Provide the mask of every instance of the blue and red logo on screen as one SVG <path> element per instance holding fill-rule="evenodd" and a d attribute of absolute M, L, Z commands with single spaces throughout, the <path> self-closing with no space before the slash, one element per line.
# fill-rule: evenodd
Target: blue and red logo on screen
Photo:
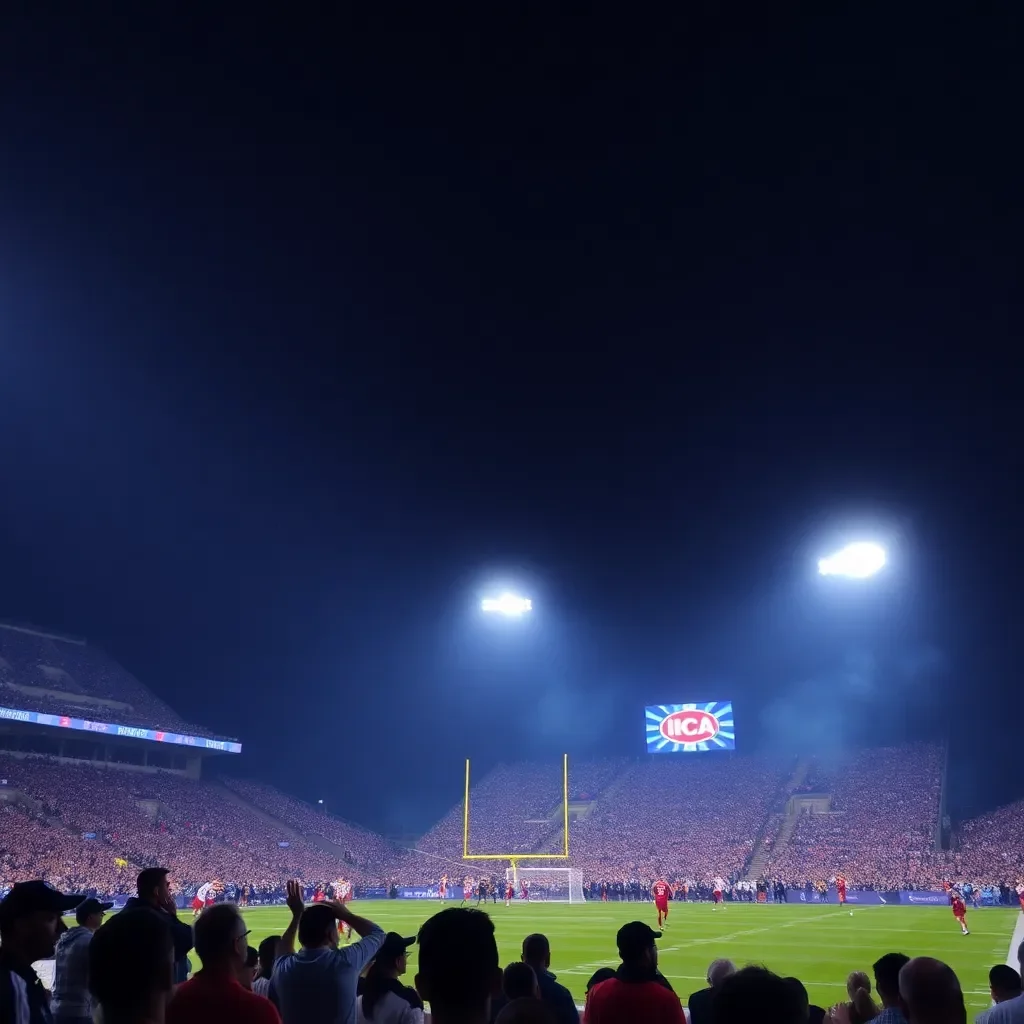
<path fill-rule="evenodd" d="M 735 749 L 735 732 L 732 702 L 708 702 L 653 706 L 645 708 L 647 749 L 649 753 L 703 752 Z"/>

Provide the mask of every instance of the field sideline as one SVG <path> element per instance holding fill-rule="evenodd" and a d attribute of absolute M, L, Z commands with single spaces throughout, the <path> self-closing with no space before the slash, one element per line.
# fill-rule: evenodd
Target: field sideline
<path fill-rule="evenodd" d="M 674 903 L 664 937 L 659 942 L 660 968 L 683 998 L 703 985 L 707 966 L 716 957 L 729 957 L 739 964 L 760 963 L 781 974 L 797 976 L 806 984 L 813 1002 L 826 1007 L 843 998 L 846 973 L 857 968 L 870 972 L 873 961 L 886 952 L 935 956 L 954 968 L 963 986 L 970 1019 L 990 1004 L 987 979 L 989 967 L 1005 961 L 1019 911 L 1008 908 L 973 910 L 968 913 L 969 936 L 963 936 L 947 907 L 859 907 L 853 914 L 834 906 L 731 904 L 716 912 L 709 904 Z M 582 1004 L 586 981 L 599 966 L 616 966 L 615 933 L 622 923 L 637 919 L 656 925 L 652 903 L 610 903 L 488 905 L 495 926 L 502 966 L 519 958 L 522 937 L 537 930 L 549 936 L 552 949 L 552 970 Z M 370 918 L 386 929 L 413 936 L 425 919 L 441 908 L 438 901 L 354 901 L 353 910 Z M 264 936 L 281 932 L 290 918 L 284 906 L 244 910 L 254 947 Z M 411 948 L 409 984 L 417 966 L 416 947 Z"/>

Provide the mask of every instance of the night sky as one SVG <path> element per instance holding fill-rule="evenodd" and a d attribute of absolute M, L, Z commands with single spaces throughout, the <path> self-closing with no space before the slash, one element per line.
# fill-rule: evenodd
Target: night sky
<path fill-rule="evenodd" d="M 0 225 L 0 616 L 84 636 L 113 655 L 188 719 L 241 738 L 246 752 L 229 766 L 391 833 L 423 830 L 459 798 L 463 757 L 484 769 L 498 759 L 642 753 L 644 703 L 733 699 L 741 750 L 951 736 L 954 813 L 974 813 L 1019 795 L 1021 632 L 1021 248 L 1020 33 L 1012 15 L 911 5 L 900 12 L 701 5 L 669 22 L 621 7 L 569 14 L 550 4 L 479 12 L 336 7 L 329 21 L 255 10 L 193 19 L 176 5 L 126 5 L 119 18 L 10 16 L 4 24 Z M 853 588 L 817 578 L 814 560 L 834 542 L 870 533 L 890 546 L 885 576 Z M 534 597 L 531 622 L 485 623 L 475 610 L 483 587 L 502 579 Z"/>

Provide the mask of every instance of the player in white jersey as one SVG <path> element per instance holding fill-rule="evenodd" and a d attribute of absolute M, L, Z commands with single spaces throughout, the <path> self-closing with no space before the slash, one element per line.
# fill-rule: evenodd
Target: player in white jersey
<path fill-rule="evenodd" d="M 723 894 L 725 886 L 724 880 L 720 877 L 716 877 L 713 882 L 712 893 L 713 891 L 713 900 L 716 908 L 723 900 Z"/>
<path fill-rule="evenodd" d="M 211 881 L 200 885 L 192 902 L 193 916 L 196 917 L 202 910 L 206 906 L 208 897 L 210 897 L 213 887 Z"/>

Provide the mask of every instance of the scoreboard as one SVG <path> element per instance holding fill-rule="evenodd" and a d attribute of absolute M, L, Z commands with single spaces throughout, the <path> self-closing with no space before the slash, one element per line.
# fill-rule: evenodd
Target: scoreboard
<path fill-rule="evenodd" d="M 646 741 L 648 753 L 690 753 L 716 751 L 730 751 L 735 749 L 735 729 L 732 702 L 725 701 L 648 706 L 645 710 Z"/>

